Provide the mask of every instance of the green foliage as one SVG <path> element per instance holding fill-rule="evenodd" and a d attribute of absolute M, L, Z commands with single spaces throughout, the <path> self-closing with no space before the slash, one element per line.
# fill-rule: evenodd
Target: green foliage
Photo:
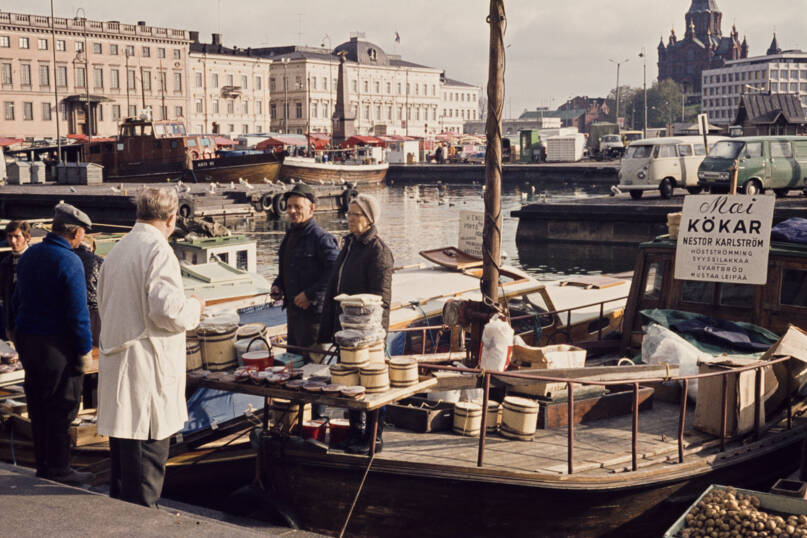
<path fill-rule="evenodd" d="M 647 90 L 647 101 L 648 127 L 663 127 L 670 123 L 681 122 L 682 98 L 684 94 L 682 87 L 671 79 L 667 79 L 660 82 L 654 82 Z M 620 89 L 620 115 L 624 117 L 626 127 L 638 130 L 642 129 L 644 122 L 644 92 L 642 87 L 634 88 L 623 85 Z M 694 122 L 701 109 L 698 105 L 684 105 L 684 121 Z M 606 99 L 609 109 L 608 121 L 616 121 L 615 112 L 615 98 L 616 90 L 612 89 Z"/>

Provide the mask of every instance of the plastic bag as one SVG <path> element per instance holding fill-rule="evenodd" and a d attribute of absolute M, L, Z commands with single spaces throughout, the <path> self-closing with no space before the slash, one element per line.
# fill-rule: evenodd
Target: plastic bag
<path fill-rule="evenodd" d="M 483 330 L 480 354 L 480 367 L 486 370 L 499 371 L 504 371 L 509 364 L 512 352 L 514 336 L 514 330 L 507 322 L 495 316 L 486 324 Z"/>
<path fill-rule="evenodd" d="M 370 294 L 356 294 L 352 295 L 344 294 L 340 294 L 333 299 L 337 301 L 343 306 L 348 305 L 360 306 L 375 305 L 381 305 L 382 301 L 382 297 L 380 295 Z"/>
<path fill-rule="evenodd" d="M 232 309 L 218 308 L 209 308 L 204 310 L 199 326 L 199 329 L 206 331 L 224 333 L 230 331 L 239 325 L 240 318 L 236 310 Z"/>
<path fill-rule="evenodd" d="M 370 314 L 357 315 L 345 313 L 340 314 L 339 319 L 342 328 L 349 329 L 365 329 L 367 330 L 381 327 L 382 317 L 382 310 L 379 310 Z"/>
<path fill-rule="evenodd" d="M 360 347 L 375 343 L 384 339 L 386 335 L 386 331 L 380 327 L 369 330 L 347 329 L 340 330 L 334 334 L 334 340 L 339 346 L 351 348 Z"/>
<path fill-rule="evenodd" d="M 368 304 L 364 305 L 360 304 L 350 304 L 342 303 L 341 306 L 343 314 L 353 316 L 376 316 L 381 317 L 383 313 L 383 306 L 380 304 Z"/>
<path fill-rule="evenodd" d="M 642 344 L 642 360 L 648 364 L 667 364 L 679 366 L 679 376 L 686 376 L 699 374 L 698 360 L 712 356 L 703 352 L 674 332 L 656 323 L 651 323 L 647 328 Z M 690 381 L 687 392 L 693 401 L 697 401 L 697 393 L 698 389 L 697 378 Z"/>

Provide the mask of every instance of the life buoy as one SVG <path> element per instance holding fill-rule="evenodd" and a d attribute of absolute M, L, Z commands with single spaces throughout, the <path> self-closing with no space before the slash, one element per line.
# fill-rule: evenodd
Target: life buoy
<path fill-rule="evenodd" d="M 279 218 L 283 216 L 287 213 L 287 199 L 284 193 L 279 193 L 274 196 L 272 204 L 272 208 L 275 216 Z"/>
<path fill-rule="evenodd" d="M 265 193 L 260 200 L 260 207 L 262 211 L 273 211 L 273 197 L 272 193 Z"/>

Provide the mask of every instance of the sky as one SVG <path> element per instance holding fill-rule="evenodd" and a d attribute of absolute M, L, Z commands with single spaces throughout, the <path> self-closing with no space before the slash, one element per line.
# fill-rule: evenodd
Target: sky
<path fill-rule="evenodd" d="M 251 47 L 296 44 L 315 46 L 330 43 L 334 47 L 350 38 L 350 32 L 364 32 L 366 40 L 410 61 L 446 70 L 446 76 L 486 88 L 490 30 L 485 21 L 489 8 L 488 0 L 140 0 L 131 3 L 118 0 L 53 0 L 57 17 L 72 17 L 81 6 L 90 19 L 133 23 L 143 20 L 150 25 L 200 31 L 200 39 L 209 43 L 211 32 L 222 33 L 225 46 Z M 608 60 L 621 61 L 620 85 L 642 86 L 642 47 L 647 48 L 647 85 L 657 78 L 657 47 L 661 36 L 666 42 L 672 28 L 680 38 L 685 33 L 684 16 L 692 0 L 504 0 L 508 23 L 506 33 L 505 117 L 517 117 L 523 110 L 543 106 L 556 107 L 575 95 L 604 96 L 616 85 L 616 65 Z M 765 54 L 775 30 L 780 48 L 807 50 L 807 0 L 716 0 L 723 14 L 723 35 L 728 35 L 734 22 L 741 37 L 748 37 L 751 55 Z M 2 0 L 0 10 L 49 16 L 50 0 Z M 394 40 L 396 31 L 401 37 L 399 45 Z"/>

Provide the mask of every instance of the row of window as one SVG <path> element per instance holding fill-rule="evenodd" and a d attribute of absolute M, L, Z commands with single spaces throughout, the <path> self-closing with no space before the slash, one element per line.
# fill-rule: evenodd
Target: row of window
<path fill-rule="evenodd" d="M 443 95 L 444 100 L 448 101 L 477 102 L 477 97 L 475 93 L 457 92 L 444 92 L 444 97 Z"/>
<path fill-rule="evenodd" d="M 31 49 L 32 39 L 28 37 L 19 37 L 17 43 L 19 49 Z M 50 45 L 50 40 L 47 38 L 36 38 L 37 46 L 38 50 L 48 50 Z M 122 48 L 125 55 L 131 57 L 135 56 L 137 48 L 133 45 L 123 45 Z M 0 48 L 11 48 L 11 38 L 7 35 L 0 35 Z M 55 44 L 57 51 L 67 51 L 67 42 L 63 39 L 56 39 Z M 117 44 L 108 44 L 108 55 L 118 55 L 121 47 Z M 97 42 L 92 43 L 93 54 L 103 54 L 103 43 Z M 141 56 L 146 58 L 151 57 L 151 52 L 152 46 L 140 46 Z M 74 52 L 84 52 L 84 40 L 78 40 L 74 41 Z M 157 58 L 166 58 L 167 49 L 163 47 L 156 47 Z M 182 60 L 182 49 L 172 49 L 173 60 Z"/>
<path fill-rule="evenodd" d="M 143 91 L 152 91 L 152 72 L 147 69 L 127 69 L 127 88 L 131 90 L 137 90 L 137 80 L 139 77 Z M 0 83 L 5 89 L 14 86 L 13 68 L 11 63 L 0 63 Z M 19 67 L 19 85 L 24 88 L 33 86 L 32 71 L 32 65 L 27 63 L 21 63 Z M 39 63 L 39 87 L 50 87 L 51 81 L 51 69 L 49 64 Z M 74 65 L 74 88 L 85 88 L 87 83 L 85 66 L 80 65 Z M 56 87 L 68 87 L 68 65 L 56 65 Z M 93 89 L 104 89 L 104 69 L 100 67 L 92 67 Z M 109 89 L 120 89 L 120 69 L 109 68 Z M 182 72 L 173 71 L 173 93 L 182 93 Z M 161 91 L 168 91 L 167 84 L 167 71 L 160 71 L 156 74 L 159 78 L 158 84 Z"/>
<path fill-rule="evenodd" d="M 753 71 L 745 71 L 737 73 L 725 73 L 712 75 L 704 74 L 703 79 L 704 84 L 710 84 L 730 82 L 738 82 L 752 80 L 766 80 L 766 70 L 757 70 Z M 771 69 L 769 76 L 770 80 L 807 80 L 807 69 L 785 69 L 781 70 Z"/>
<path fill-rule="evenodd" d="M 17 104 L 13 101 L 3 101 L 3 116 L 5 120 L 12 121 L 16 120 L 19 114 Z M 35 120 L 35 106 L 34 102 L 21 102 L 21 119 L 25 121 L 31 121 Z M 40 115 L 38 119 L 42 121 L 52 121 L 53 105 L 49 102 L 43 102 L 39 104 Z M 112 120 L 117 121 L 121 119 L 121 105 L 117 104 L 111 104 Z M 155 107 L 159 114 L 158 119 L 168 119 L 168 106 L 159 106 Z M 98 104 L 94 111 L 97 116 L 98 121 L 104 121 L 104 105 Z M 174 114 L 176 118 L 180 118 L 184 117 L 184 106 L 175 106 Z M 129 105 L 128 110 L 128 116 L 132 117 L 136 115 L 137 109 L 136 105 Z M 61 119 L 67 121 L 67 108 L 63 103 L 61 106 Z"/>

